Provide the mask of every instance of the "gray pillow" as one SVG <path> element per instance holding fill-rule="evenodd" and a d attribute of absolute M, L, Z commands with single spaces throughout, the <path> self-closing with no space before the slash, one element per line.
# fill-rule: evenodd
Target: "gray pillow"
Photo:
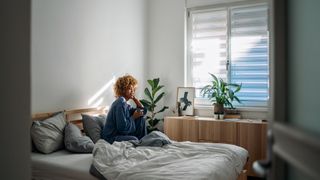
<path fill-rule="evenodd" d="M 85 136 L 83 136 L 79 128 L 75 125 L 69 122 L 65 128 L 65 134 L 64 138 L 65 148 L 70 151 L 72 152 L 81 153 L 91 153 L 94 147 L 94 143 L 93 142 L 89 137 Z"/>
<path fill-rule="evenodd" d="M 97 116 L 88 115 L 86 114 L 82 114 L 82 118 L 84 130 L 85 134 L 90 137 L 95 144 L 101 137 L 102 130 L 105 124 L 106 120 L 106 116 L 105 114 Z"/>
<path fill-rule="evenodd" d="M 66 123 L 64 116 L 64 113 L 60 113 L 56 115 L 53 115 L 55 116 L 49 118 L 42 121 L 35 121 L 32 123 L 31 130 L 30 129 L 31 133 L 32 140 L 35 145 L 36 149 L 41 152 L 47 154 L 63 148 L 63 134 Z"/>

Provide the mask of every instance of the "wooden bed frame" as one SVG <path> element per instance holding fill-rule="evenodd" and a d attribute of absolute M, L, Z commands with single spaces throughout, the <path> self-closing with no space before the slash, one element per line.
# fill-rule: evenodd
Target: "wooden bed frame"
<path fill-rule="evenodd" d="M 76 109 L 66 110 L 54 112 L 41 113 L 37 113 L 32 115 L 32 121 L 40 120 L 40 121 L 48 118 L 51 117 L 58 112 L 64 112 L 65 116 L 65 120 L 66 118 L 67 122 L 70 122 L 76 125 L 82 130 L 83 130 L 83 127 L 81 114 L 87 114 L 94 115 L 103 114 L 107 113 L 108 108 L 105 106 L 99 106 L 101 107 L 90 108 Z"/>
<path fill-rule="evenodd" d="M 103 114 L 107 113 L 108 109 L 106 106 L 99 106 L 101 107 L 91 108 L 75 109 L 67 110 L 63 110 L 63 111 L 65 115 L 65 120 L 66 118 L 67 122 L 70 122 L 76 125 L 83 131 L 83 127 L 81 114 L 87 114 L 94 115 Z M 57 111 L 57 112 L 37 113 L 32 115 L 32 121 L 40 120 L 40 121 L 48 118 L 51 117 L 58 112 L 63 112 L 61 111 Z M 244 169 L 240 174 L 237 179 L 238 180 L 247 180 L 247 170 Z M 246 165 L 243 167 L 246 168 Z"/>
<path fill-rule="evenodd" d="M 242 170 L 237 179 L 238 180 L 247 180 L 247 170 Z M 245 166 L 244 165 L 244 167 L 245 167 Z"/>

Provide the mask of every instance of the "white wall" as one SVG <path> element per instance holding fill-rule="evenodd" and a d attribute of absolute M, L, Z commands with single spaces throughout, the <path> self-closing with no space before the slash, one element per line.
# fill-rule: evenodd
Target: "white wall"
<path fill-rule="evenodd" d="M 148 65 L 148 79 L 159 77 L 161 84 L 165 85 L 164 89 L 167 94 L 164 98 L 164 105 L 169 106 L 171 110 L 175 106 L 177 91 L 177 87 L 184 85 L 184 0 L 148 0 Z M 171 112 L 167 110 L 164 114 L 170 114 Z"/>
<path fill-rule="evenodd" d="M 93 0 L 89 1 L 85 0 L 32 0 L 32 7 L 32 113 L 93 106 L 96 104 L 110 105 L 113 100 L 113 95 L 112 86 L 106 87 L 112 78 L 128 73 L 134 75 L 140 83 L 140 87 L 144 87 L 146 64 L 146 5 L 145 0 Z M 94 95 L 101 90 L 101 92 L 95 99 Z M 89 105 L 88 100 L 92 100 Z"/>
<path fill-rule="evenodd" d="M 138 97 L 143 97 L 143 90 L 146 84 L 146 80 L 159 77 L 161 84 L 165 85 L 166 95 L 161 103 L 170 107 L 163 115 L 171 114 L 175 107 L 177 87 L 184 86 L 184 28 L 185 0 L 119 0 L 115 1 L 109 0 L 95 0 L 91 1 L 81 0 L 32 0 L 32 113 L 93 106 L 97 104 L 110 105 L 113 99 L 112 85 L 107 86 L 113 78 L 128 73 L 134 75 L 139 81 Z M 210 116 L 211 109 L 197 109 L 196 115 Z M 266 113 L 258 113 L 251 116 L 265 118 Z M 246 117 L 250 117 L 251 113 L 246 111 Z M 219 0 L 210 0 L 215 2 Z"/>

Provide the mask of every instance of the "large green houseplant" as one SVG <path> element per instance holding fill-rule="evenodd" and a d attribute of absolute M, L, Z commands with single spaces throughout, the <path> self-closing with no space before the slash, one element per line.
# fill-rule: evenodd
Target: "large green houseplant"
<path fill-rule="evenodd" d="M 153 130 L 158 130 L 157 125 L 160 121 L 163 121 L 163 117 L 162 119 L 157 118 L 156 115 L 163 112 L 169 107 L 165 106 L 161 107 L 163 108 L 157 108 L 157 103 L 162 99 L 165 94 L 165 92 L 161 92 L 160 90 L 165 86 L 159 84 L 160 79 L 158 78 L 154 78 L 156 79 L 149 80 L 147 81 L 150 87 L 146 87 L 144 91 L 145 97 L 146 98 L 139 101 L 147 108 L 148 112 L 146 119 L 147 121 L 147 128 L 148 132 L 155 131 Z"/>
<path fill-rule="evenodd" d="M 207 98 L 213 103 L 214 107 L 214 113 L 217 114 L 223 114 L 224 112 L 224 106 L 227 106 L 231 108 L 234 108 L 232 102 L 235 100 L 240 103 L 241 103 L 240 99 L 236 96 L 236 93 L 240 91 L 242 84 L 228 83 L 223 80 L 224 79 L 218 78 L 214 75 L 210 73 L 209 74 L 211 75 L 212 79 L 211 83 L 203 87 L 200 92 L 202 96 Z"/>

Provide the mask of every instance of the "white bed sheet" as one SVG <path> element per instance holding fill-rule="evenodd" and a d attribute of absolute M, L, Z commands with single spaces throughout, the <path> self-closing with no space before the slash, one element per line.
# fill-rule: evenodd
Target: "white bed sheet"
<path fill-rule="evenodd" d="M 175 142 L 162 147 L 155 147 L 141 146 L 134 148 L 132 144 L 128 142 L 115 142 L 111 145 L 103 140 L 99 140 L 95 145 L 93 152 L 93 164 L 98 171 L 105 177 L 108 179 L 117 180 L 123 180 L 128 179 L 133 180 L 150 179 L 154 180 L 159 179 L 175 180 L 182 179 L 203 180 L 201 179 L 224 180 L 236 180 L 246 162 L 249 153 L 244 148 L 237 146 L 228 144 L 212 143 Z"/>
<path fill-rule="evenodd" d="M 71 153 L 65 150 L 61 150 L 50 154 L 44 154 L 32 152 L 31 154 L 32 168 L 32 179 L 39 180 L 75 180 L 73 179 L 82 180 L 98 180 L 90 174 L 89 170 L 92 163 L 92 154 L 79 154 Z"/>

